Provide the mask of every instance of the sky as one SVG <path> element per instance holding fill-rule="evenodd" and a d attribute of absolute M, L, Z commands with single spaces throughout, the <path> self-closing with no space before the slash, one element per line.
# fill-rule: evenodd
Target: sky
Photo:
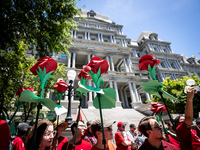
<path fill-rule="evenodd" d="M 164 41 L 171 43 L 171 48 L 174 53 L 179 54 L 184 54 L 188 57 L 192 57 L 193 54 L 196 58 L 200 58 L 200 45 L 199 47 L 200 41 L 200 0 L 77 0 L 77 8 L 80 8 L 84 10 L 93 10 L 98 13 L 105 16 L 109 16 L 111 21 L 113 21 L 117 24 L 123 25 L 123 34 L 132 40 L 137 40 L 137 39 L 143 31 L 149 31 L 154 32 L 158 34 L 158 38 Z"/>

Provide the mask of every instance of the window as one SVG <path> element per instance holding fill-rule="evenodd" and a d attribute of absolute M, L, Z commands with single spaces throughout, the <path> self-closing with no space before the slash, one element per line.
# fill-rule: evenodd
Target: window
<path fill-rule="evenodd" d="M 95 41 L 95 38 L 91 38 L 91 40 Z"/>
<path fill-rule="evenodd" d="M 82 36 L 78 36 L 78 39 L 82 39 Z"/>
<path fill-rule="evenodd" d="M 154 47 L 154 51 L 157 51 L 157 49 L 158 48 Z"/>
<path fill-rule="evenodd" d="M 137 53 L 137 56 L 140 57 L 141 57 L 140 53 Z"/>
<path fill-rule="evenodd" d="M 164 47 L 163 51 L 166 53 L 168 53 L 166 49 Z"/>
<path fill-rule="evenodd" d="M 66 54 L 62 54 L 61 60 L 62 59 L 66 60 Z"/>
<path fill-rule="evenodd" d="M 164 62 L 162 62 L 160 63 L 163 68 L 168 68 L 166 67 Z"/>
<path fill-rule="evenodd" d="M 108 40 L 104 40 L 104 42 L 108 42 Z"/>
<path fill-rule="evenodd" d="M 176 69 L 176 67 L 174 63 L 171 63 L 172 68 Z"/>

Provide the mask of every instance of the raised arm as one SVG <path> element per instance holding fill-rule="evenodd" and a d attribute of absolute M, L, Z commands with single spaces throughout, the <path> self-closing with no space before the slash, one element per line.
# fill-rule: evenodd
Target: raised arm
<path fill-rule="evenodd" d="M 184 122 L 185 122 L 187 128 L 190 128 L 192 123 L 193 117 L 193 102 L 194 94 L 197 92 L 193 92 L 196 90 L 192 87 L 190 88 L 188 88 L 187 93 L 187 100 L 185 110 L 185 118 Z"/>

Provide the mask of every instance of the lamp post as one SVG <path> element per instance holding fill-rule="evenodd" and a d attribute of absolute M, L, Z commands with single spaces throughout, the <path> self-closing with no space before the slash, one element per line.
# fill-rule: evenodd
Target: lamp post
<path fill-rule="evenodd" d="M 65 122 L 69 123 L 68 124 L 68 128 L 70 128 L 72 123 L 71 110 L 71 103 L 72 91 L 74 87 L 73 86 L 73 82 L 75 78 L 76 74 L 77 73 L 73 70 L 69 70 L 67 74 L 68 80 L 69 80 L 68 91 L 68 110 L 67 115 L 65 119 Z"/>

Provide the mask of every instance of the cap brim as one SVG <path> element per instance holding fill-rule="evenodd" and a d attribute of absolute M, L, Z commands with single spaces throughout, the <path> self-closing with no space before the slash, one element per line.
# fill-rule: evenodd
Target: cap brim
<path fill-rule="evenodd" d="M 64 130 L 68 127 L 68 123 L 64 121 L 59 121 L 58 124 L 58 126 L 62 124 L 64 126 Z M 54 124 L 54 129 L 58 128 L 57 127 L 57 121 L 55 121 Z"/>
<path fill-rule="evenodd" d="M 116 121 L 106 121 L 108 122 L 104 123 L 104 127 L 108 127 L 114 124 Z"/>

